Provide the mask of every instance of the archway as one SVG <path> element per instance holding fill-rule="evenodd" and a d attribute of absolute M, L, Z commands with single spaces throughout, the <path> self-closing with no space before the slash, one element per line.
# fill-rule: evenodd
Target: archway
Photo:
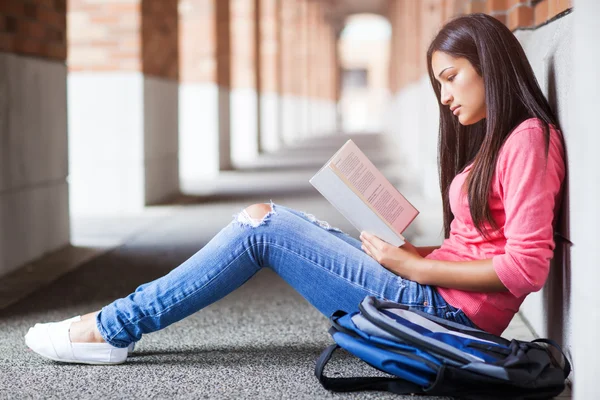
<path fill-rule="evenodd" d="M 389 45 L 391 34 L 391 24 L 384 17 L 374 14 L 355 14 L 346 18 L 345 26 L 340 35 L 338 46 L 341 68 L 340 109 L 342 130 L 347 133 L 366 132 L 381 132 L 383 125 L 383 115 L 386 104 L 389 100 Z"/>

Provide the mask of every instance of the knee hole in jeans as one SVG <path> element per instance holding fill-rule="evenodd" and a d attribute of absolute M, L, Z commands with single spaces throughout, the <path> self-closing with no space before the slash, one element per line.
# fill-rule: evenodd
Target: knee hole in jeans
<path fill-rule="evenodd" d="M 244 225 L 255 227 L 265 224 L 269 216 L 275 213 L 272 201 L 269 203 L 259 203 L 251 205 L 246 208 L 236 215 L 234 215 L 236 221 Z"/>

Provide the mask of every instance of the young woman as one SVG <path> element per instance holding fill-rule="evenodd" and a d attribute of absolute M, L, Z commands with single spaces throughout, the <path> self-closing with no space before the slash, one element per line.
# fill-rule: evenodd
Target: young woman
<path fill-rule="evenodd" d="M 397 248 L 366 232 L 357 240 L 307 214 L 275 204 L 254 204 L 243 210 L 202 249 L 164 277 L 142 285 L 127 297 L 116 300 L 99 311 L 60 322 L 38 324 L 25 335 L 27 345 L 38 354 L 54 360 L 74 363 L 115 364 L 124 362 L 131 346 L 145 334 L 159 330 L 213 303 L 239 287 L 263 267 L 271 268 L 327 317 L 338 308 L 352 313 L 365 296 L 371 295 L 404 304 L 441 317 L 501 335 L 527 294 L 541 289 L 546 280 L 554 247 L 553 232 L 565 170 L 563 143 L 556 119 L 541 91 L 519 42 L 505 26 L 494 18 L 483 14 L 474 14 L 455 19 L 445 25 L 433 41 L 427 53 L 429 76 L 440 105 L 439 162 L 441 192 L 443 200 L 445 239 L 440 247 L 415 247 L 410 244 Z"/>

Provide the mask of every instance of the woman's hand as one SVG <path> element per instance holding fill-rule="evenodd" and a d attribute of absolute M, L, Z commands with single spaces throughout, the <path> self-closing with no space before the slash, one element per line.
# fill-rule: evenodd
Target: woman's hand
<path fill-rule="evenodd" d="M 406 242 L 402 247 L 396 247 L 367 232 L 363 231 L 360 236 L 362 243 L 361 249 L 370 256 L 387 269 L 406 279 L 415 280 L 415 272 L 417 272 L 419 264 L 423 258 L 412 244 Z"/>

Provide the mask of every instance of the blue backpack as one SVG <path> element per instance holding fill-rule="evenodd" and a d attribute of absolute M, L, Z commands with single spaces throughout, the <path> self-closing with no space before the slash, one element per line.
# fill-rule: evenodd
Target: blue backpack
<path fill-rule="evenodd" d="M 565 381 L 571 370 L 570 364 L 558 344 L 548 339 L 539 339 L 531 341 L 510 340 L 476 329 L 439 318 L 420 311 L 412 311 L 406 306 L 368 296 L 359 305 L 359 312 L 349 314 L 337 310 L 330 319 L 332 326 L 329 332 L 336 343 L 325 349 L 316 362 L 315 374 L 325 389 L 338 392 L 369 390 L 389 391 L 398 394 L 416 394 L 454 396 L 467 399 L 547 399 L 559 395 L 565 388 Z M 374 377 L 333 378 L 324 376 L 324 368 L 334 352 L 339 346 L 373 367 L 395 377 Z"/>

